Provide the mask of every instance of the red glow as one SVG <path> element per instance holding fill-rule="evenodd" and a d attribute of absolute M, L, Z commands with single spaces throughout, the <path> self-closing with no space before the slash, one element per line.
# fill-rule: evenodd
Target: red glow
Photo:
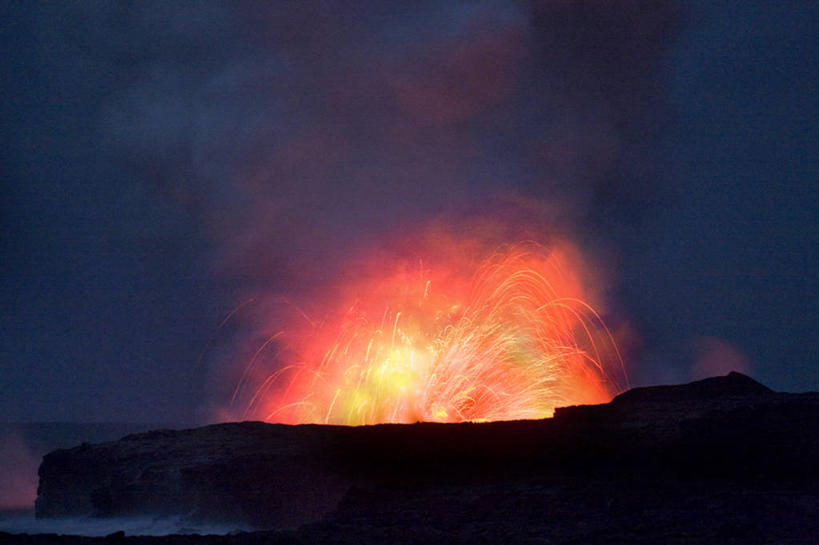
<path fill-rule="evenodd" d="M 323 423 L 355 425 L 394 422 L 437 421 L 489 421 L 549 417 L 556 406 L 605 402 L 626 387 L 627 379 L 617 347 L 601 319 L 589 303 L 582 281 L 582 266 L 577 251 L 566 243 L 544 247 L 533 243 L 504 247 L 477 261 L 466 251 L 443 252 L 447 258 L 410 265 L 399 260 L 373 259 L 365 268 L 369 271 L 343 288 L 337 318 L 298 331 L 291 327 L 270 337 L 247 368 L 260 365 L 261 356 L 272 343 L 286 347 L 270 365 L 277 370 L 267 376 L 248 404 L 245 415 L 282 423 Z M 237 386 L 237 393 L 246 387 L 247 374 Z"/>

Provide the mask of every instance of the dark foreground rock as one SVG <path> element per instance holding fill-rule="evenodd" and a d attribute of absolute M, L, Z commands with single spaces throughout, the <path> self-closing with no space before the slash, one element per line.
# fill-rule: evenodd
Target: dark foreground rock
<path fill-rule="evenodd" d="M 686 385 L 634 389 L 604 405 L 563 408 L 549 420 L 474 424 L 425 424 L 360 427 L 271 425 L 251 422 L 219 425 L 184 431 L 161 431 L 129 436 L 119 441 L 55 451 L 43 459 L 36 509 L 39 517 L 153 514 L 183 515 L 193 520 L 238 521 L 274 531 L 226 536 L 167 536 L 162 543 L 442 543 L 446 542 L 631 543 L 816 543 L 819 535 L 819 394 L 777 394 L 747 377 L 734 373 Z M 0 543 L 148 543 L 158 539 L 122 536 L 79 538 L 0 535 Z"/>

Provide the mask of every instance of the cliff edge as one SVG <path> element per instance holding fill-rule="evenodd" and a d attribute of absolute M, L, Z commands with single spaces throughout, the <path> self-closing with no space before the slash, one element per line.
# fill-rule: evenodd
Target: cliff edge
<path fill-rule="evenodd" d="M 37 517 L 130 515 L 135 514 L 180 515 L 193 519 L 241 521 L 262 528 L 310 530 L 315 542 L 322 542 L 322 532 L 333 525 L 370 527 L 388 521 L 399 528 L 449 526 L 457 538 L 475 539 L 469 525 L 493 521 L 500 529 L 524 512 L 562 528 L 591 514 L 626 521 L 665 502 L 681 513 L 694 494 L 710 498 L 716 489 L 728 495 L 721 506 L 743 512 L 760 491 L 780 491 L 790 514 L 819 509 L 819 394 L 779 394 L 743 375 L 735 373 L 685 385 L 639 388 L 623 393 L 606 405 L 558 408 L 553 419 L 490 423 L 382 425 L 365 427 L 272 425 L 256 422 L 227 423 L 186 430 L 164 430 L 127 436 L 122 440 L 55 451 L 43 458 L 36 507 Z M 509 501 L 524 503 L 520 509 L 510 511 Z M 803 495 L 789 505 L 794 489 Z M 611 510 L 622 502 L 624 511 Z M 718 514 L 720 506 L 707 509 Z"/>

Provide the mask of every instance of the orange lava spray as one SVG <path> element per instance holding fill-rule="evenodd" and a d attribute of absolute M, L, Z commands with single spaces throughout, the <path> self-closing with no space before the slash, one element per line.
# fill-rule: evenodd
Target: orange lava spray
<path fill-rule="evenodd" d="M 254 416 L 279 423 L 319 423 L 357 425 L 382 423 L 488 421 L 551 417 L 556 406 L 605 402 L 627 386 L 627 376 L 615 342 L 599 315 L 585 300 L 575 258 L 566 245 L 547 248 L 533 243 L 501 248 L 482 261 L 474 274 L 464 273 L 459 265 L 423 267 L 412 272 L 400 267 L 377 282 L 365 282 L 351 290 L 353 295 L 338 319 L 311 325 L 307 333 L 289 336 L 280 330 L 261 347 L 247 367 L 257 366 L 261 352 L 271 343 L 290 343 L 291 362 L 278 362 L 277 370 L 267 376 L 248 403 L 244 417 Z M 247 368 L 233 398 L 247 385 Z"/>

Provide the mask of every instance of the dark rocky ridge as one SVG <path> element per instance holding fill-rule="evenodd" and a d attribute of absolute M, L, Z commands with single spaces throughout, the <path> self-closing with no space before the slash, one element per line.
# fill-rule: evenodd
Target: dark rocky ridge
<path fill-rule="evenodd" d="M 290 533 L 266 534 L 269 542 L 368 542 L 523 541 L 546 538 L 553 542 L 655 542 L 746 543 L 819 542 L 819 394 L 778 394 L 745 376 L 733 373 L 687 385 L 638 388 L 620 395 L 607 405 L 558 408 L 554 419 L 498 423 L 386 425 L 353 428 L 334 426 L 288 426 L 246 422 L 178 431 L 159 431 L 129 436 L 117 441 L 52 452 L 43 459 L 36 507 L 38 517 L 79 515 L 180 514 L 195 519 L 244 521 L 261 528 L 291 529 Z"/>
<path fill-rule="evenodd" d="M 658 402 L 703 401 L 709 399 L 723 399 L 731 397 L 746 398 L 758 396 L 763 396 L 774 393 L 771 389 L 740 373 L 730 372 L 726 377 L 713 377 L 682 385 L 676 385 L 641 387 L 631 389 L 615 397 L 612 403 L 620 405 L 629 403 L 634 404 L 650 402 Z"/>

